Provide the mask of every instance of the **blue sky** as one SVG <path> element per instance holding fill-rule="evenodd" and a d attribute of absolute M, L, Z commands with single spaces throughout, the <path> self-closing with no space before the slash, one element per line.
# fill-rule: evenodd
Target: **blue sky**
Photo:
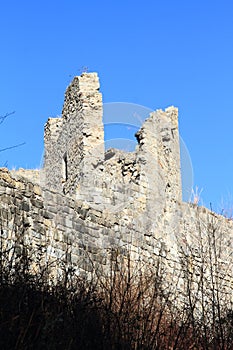
<path fill-rule="evenodd" d="M 213 1 L 158 0 L 78 1 L 65 0 L 15 1 L 1 1 L 0 10 L 1 63 L 0 68 L 1 115 L 12 111 L 16 113 L 0 125 L 0 148 L 23 142 L 27 143 L 19 148 L 0 153 L 0 164 L 7 162 L 9 168 L 20 167 L 34 168 L 40 165 L 43 152 L 43 127 L 48 117 L 59 115 L 62 108 L 65 89 L 74 76 L 80 74 L 83 66 L 87 66 L 90 71 L 97 71 L 100 78 L 104 102 L 126 102 L 139 104 L 154 110 L 174 105 L 179 108 L 180 133 L 188 148 L 192 160 L 194 175 L 194 185 L 203 188 L 202 199 L 206 207 L 211 202 L 215 210 L 221 210 L 222 199 L 226 205 L 232 204 L 233 184 L 232 180 L 233 166 L 232 158 L 233 140 L 232 134 L 233 124 L 232 94 L 233 88 L 233 2 L 229 0 Z"/>

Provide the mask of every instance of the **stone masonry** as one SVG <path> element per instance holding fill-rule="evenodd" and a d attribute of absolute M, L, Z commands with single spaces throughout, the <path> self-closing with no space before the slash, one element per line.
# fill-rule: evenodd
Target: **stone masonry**
<path fill-rule="evenodd" d="M 227 293 L 232 287 L 232 268 L 233 222 L 202 207 L 182 202 L 182 198 L 178 120 L 178 109 L 172 106 L 164 110 L 158 110 L 150 114 L 136 135 L 138 144 L 134 152 L 124 152 L 116 149 L 104 150 L 104 131 L 102 119 L 102 96 L 99 90 L 99 81 L 96 73 L 85 73 L 74 79 L 67 89 L 61 118 L 49 118 L 45 126 L 44 142 L 45 146 L 44 167 L 40 170 L 26 170 L 10 171 L 4 168 L 0 169 L 0 207 L 2 240 L 7 247 L 11 246 L 16 234 L 23 232 L 27 242 L 35 249 L 42 246 L 45 259 L 59 259 L 74 265 L 77 272 L 91 270 L 87 255 L 97 264 L 105 265 L 107 252 L 112 249 L 130 250 L 136 259 L 144 259 L 151 262 L 159 256 L 163 257 L 170 267 L 179 262 L 180 251 L 190 257 L 193 272 L 199 269 L 200 255 L 200 245 L 204 250 L 209 237 L 209 231 L 214 230 L 217 240 L 221 242 L 220 272 L 222 284 Z"/>

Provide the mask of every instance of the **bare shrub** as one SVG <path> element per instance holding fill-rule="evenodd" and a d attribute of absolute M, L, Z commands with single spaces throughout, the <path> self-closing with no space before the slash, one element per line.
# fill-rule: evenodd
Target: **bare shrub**
<path fill-rule="evenodd" d="M 220 274 L 222 247 L 221 231 L 214 221 L 210 221 L 204 228 L 200 224 L 199 239 L 200 245 L 197 250 L 188 245 L 181 250 L 180 259 L 180 270 L 170 271 L 165 256 L 159 256 L 151 262 L 135 261 L 130 250 L 112 249 L 108 257 L 108 264 L 104 267 L 95 264 L 89 253 L 88 258 L 92 266 L 92 273 L 86 276 L 77 276 L 71 261 L 68 269 L 64 261 L 59 265 L 61 270 L 60 279 L 55 281 L 50 279 L 50 265 L 43 259 L 44 251 L 42 245 L 39 253 L 33 250 L 26 238 L 27 232 L 24 224 L 21 231 L 10 235 L 16 238 L 12 244 L 7 246 L 4 242 L 5 228 L 1 227 L 0 272 L 0 349 L 101 349 L 105 350 L 142 349 L 152 350 L 189 349 L 229 350 L 233 348 L 233 327 L 232 305 L 224 297 L 225 288 Z M 30 267 L 36 263 L 36 270 Z M 229 271 L 225 269 L 225 278 Z M 66 251 L 70 253 L 70 246 Z"/>

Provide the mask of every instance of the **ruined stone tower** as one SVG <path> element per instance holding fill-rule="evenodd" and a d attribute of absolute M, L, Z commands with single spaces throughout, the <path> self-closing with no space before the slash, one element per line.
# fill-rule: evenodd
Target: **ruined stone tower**
<path fill-rule="evenodd" d="M 102 209 L 107 207 L 111 211 L 125 210 L 129 207 L 153 219 L 162 213 L 165 208 L 170 208 L 170 211 L 174 211 L 175 205 L 182 201 L 179 136 L 178 129 L 178 110 L 171 106 L 164 111 L 158 110 L 150 115 L 136 135 L 139 144 L 134 152 L 128 153 L 117 150 L 112 150 L 105 153 L 104 142 L 102 97 L 99 91 L 99 81 L 96 73 L 84 73 L 80 77 L 76 77 L 67 89 L 61 118 L 50 118 L 45 127 L 45 154 L 44 169 L 45 187 L 83 200 Z"/>
<path fill-rule="evenodd" d="M 45 154 L 44 159 L 45 187 L 61 192 L 65 193 L 73 194 L 78 185 L 88 183 L 88 178 L 91 173 L 98 162 L 104 158 L 104 139 L 102 117 L 102 96 L 99 92 L 99 80 L 96 73 L 84 74 L 79 77 L 75 77 L 73 81 L 67 89 L 62 114 L 62 118 L 49 118 L 45 126 Z"/>

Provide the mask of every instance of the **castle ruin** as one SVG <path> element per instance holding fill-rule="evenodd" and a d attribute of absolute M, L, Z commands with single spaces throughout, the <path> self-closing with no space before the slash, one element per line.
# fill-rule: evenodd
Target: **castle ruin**
<path fill-rule="evenodd" d="M 87 251 L 96 264 L 105 264 L 107 251 L 119 246 L 121 250 L 128 249 L 136 256 L 152 262 L 156 257 L 161 256 L 171 265 L 178 260 L 180 251 L 192 254 L 194 258 L 193 269 L 197 269 L 200 256 L 200 241 L 203 247 L 208 236 L 208 230 L 212 227 L 218 233 L 216 238 L 221 240 L 221 265 L 224 288 L 232 288 L 232 268 L 233 222 L 204 208 L 193 204 L 182 202 L 182 195 L 178 122 L 178 109 L 173 107 L 151 113 L 136 134 L 138 144 L 134 152 L 126 152 L 116 149 L 104 150 L 104 138 L 102 96 L 99 90 L 99 81 L 96 73 L 84 73 L 74 79 L 67 89 L 61 118 L 49 118 L 45 126 L 44 141 L 45 145 L 44 166 L 41 170 L 26 170 L 10 171 L 4 168 L 0 169 L 0 207 L 2 239 L 8 247 L 11 243 L 16 232 L 23 231 L 27 242 L 34 248 L 44 245 L 46 258 L 65 260 L 72 263 L 78 271 L 89 271 L 91 267 L 85 254 Z M 67 258 L 67 246 L 71 249 Z M 14 233 L 11 227 L 16 227 Z"/>

